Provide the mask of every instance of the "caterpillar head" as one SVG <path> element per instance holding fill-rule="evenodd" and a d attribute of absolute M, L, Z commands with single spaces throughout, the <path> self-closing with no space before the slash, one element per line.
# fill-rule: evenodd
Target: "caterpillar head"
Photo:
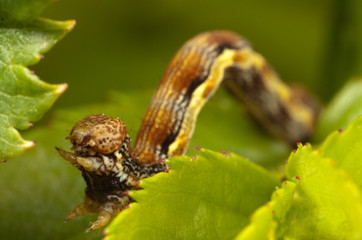
<path fill-rule="evenodd" d="M 82 203 L 72 210 L 66 217 L 66 221 L 76 218 L 90 212 L 95 212 L 99 213 L 98 219 L 91 226 L 87 231 L 98 228 L 103 226 L 130 202 L 130 197 L 124 194 L 127 190 L 139 188 L 136 180 L 129 171 L 130 167 L 126 168 L 130 164 L 134 169 L 137 165 L 132 159 L 130 153 L 130 139 L 127 132 L 125 124 L 118 118 L 113 118 L 100 114 L 96 114 L 87 117 L 77 122 L 73 127 L 68 138 L 73 145 L 72 149 L 74 152 L 68 152 L 60 148 L 56 148 L 59 154 L 67 161 L 82 171 L 82 175 L 87 184 L 86 195 Z"/>
<path fill-rule="evenodd" d="M 77 122 L 73 127 L 70 134 L 67 138 L 70 140 L 73 145 L 73 149 L 77 155 L 82 156 L 89 156 L 109 154 L 121 149 L 126 140 L 127 147 L 129 147 L 129 138 L 127 132 L 126 126 L 123 121 L 117 118 L 113 118 L 100 114 L 95 114 L 87 117 Z"/>

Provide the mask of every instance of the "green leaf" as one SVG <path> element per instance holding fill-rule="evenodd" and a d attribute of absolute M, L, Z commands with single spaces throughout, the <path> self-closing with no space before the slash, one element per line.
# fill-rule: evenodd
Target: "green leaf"
<path fill-rule="evenodd" d="M 338 129 L 347 127 L 357 116 L 362 114 L 362 78 L 355 78 L 347 83 L 338 93 L 331 101 L 321 114 L 319 118 L 315 133 L 313 137 L 314 141 L 319 142 L 324 141 L 322 140 L 332 132 Z"/>
<path fill-rule="evenodd" d="M 330 152 L 317 150 L 313 151 L 311 146 L 300 146 L 295 154 L 292 154 L 288 162 L 286 170 L 287 178 L 295 182 L 296 184 L 295 190 L 291 192 L 291 197 L 294 199 L 292 207 L 294 214 L 293 219 L 284 218 L 283 221 L 288 222 L 297 222 L 295 226 L 288 230 L 288 235 L 293 236 L 296 228 L 302 229 L 306 231 L 299 236 L 313 236 L 313 238 L 326 239 L 353 239 L 359 235 L 362 236 L 362 221 L 359 216 L 362 216 L 362 198 L 360 190 L 346 171 L 339 169 L 336 163 L 345 161 L 343 156 L 331 159 Z M 348 146 L 351 142 L 342 142 L 334 147 L 336 148 Z M 358 131 L 352 123 L 350 127 Z M 362 154 L 362 148 L 358 151 Z M 286 212 L 283 216 L 289 216 Z M 285 228 L 281 224 L 280 229 Z M 297 235 L 295 239 L 301 239 Z M 360 118 L 356 120 L 360 122 Z M 305 235 L 309 232 L 310 231 L 309 235 Z"/>
<path fill-rule="evenodd" d="M 362 192 L 362 164 L 360 160 L 362 153 L 362 137 L 362 116 L 359 116 L 350 124 L 346 130 L 342 131 L 343 130 L 336 131 L 333 133 L 325 140 L 320 149 L 323 153 L 323 156 L 328 157 L 334 160 L 336 167 L 340 168 L 348 172 L 351 178 L 357 185 Z"/>
<path fill-rule="evenodd" d="M 361 175 L 362 162 L 359 160 L 362 153 L 361 143 L 362 127 L 362 117 L 357 117 L 344 132 L 336 131 L 327 138 L 320 149 L 315 150 L 309 145 L 304 146 L 300 145 L 297 151 L 291 154 L 286 165 L 286 176 L 288 180 L 283 183 L 283 187 L 273 193 L 271 202 L 257 210 L 254 215 L 252 223 L 240 233 L 237 239 L 280 239 L 284 238 L 291 239 L 359 239 L 362 235 L 362 212 Z"/>
<path fill-rule="evenodd" d="M 33 122 L 38 121 L 54 102 L 67 88 L 66 84 L 53 85 L 43 82 L 31 71 L 25 67 L 36 63 L 42 58 L 42 54 L 47 51 L 67 33 L 74 27 L 74 21 L 68 21 L 60 22 L 43 19 L 28 20 L 28 16 L 36 10 L 39 4 L 39 6 L 48 1 L 2 1 L 0 13 L 3 17 L 0 22 L 0 102 L 0 159 L 12 158 L 19 155 L 27 149 L 34 146 L 35 142 L 24 140 L 17 130 L 23 130 L 33 125 Z M 23 22 L 18 20 L 26 18 Z M 38 5 L 31 5 L 36 2 Z"/>
<path fill-rule="evenodd" d="M 267 206 L 263 206 L 257 209 L 253 215 L 251 217 L 251 222 L 248 226 L 244 228 L 240 234 L 235 238 L 236 240 L 253 239 L 257 240 L 268 239 L 273 239 L 275 230 L 274 229 L 275 225 L 275 221 L 273 219 L 273 215 L 271 210 L 270 209 L 270 204 L 272 203 L 268 203 Z"/>
<path fill-rule="evenodd" d="M 186 157 L 171 158 L 168 163 L 173 168 L 168 174 L 164 173 L 158 174 L 154 177 L 142 180 L 141 186 L 145 189 L 129 193 L 138 202 L 130 204 L 130 209 L 121 212 L 107 229 L 107 239 L 232 239 L 242 227 L 246 226 L 250 214 L 258 207 L 266 202 L 274 188 L 278 185 L 278 180 L 262 168 L 243 158 L 231 153 L 225 155 L 207 150 L 202 150 L 198 156 L 192 158 Z"/>

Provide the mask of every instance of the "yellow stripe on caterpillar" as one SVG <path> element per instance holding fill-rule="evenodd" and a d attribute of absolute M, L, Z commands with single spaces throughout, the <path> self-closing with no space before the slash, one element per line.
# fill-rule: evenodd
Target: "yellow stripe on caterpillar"
<path fill-rule="evenodd" d="M 191 139 L 195 126 L 198 115 L 200 111 L 206 102 L 215 92 L 221 83 L 223 79 L 224 71 L 225 68 L 233 64 L 233 55 L 235 54 L 233 50 L 225 49 L 222 54 L 215 59 L 210 71 L 209 76 L 192 94 L 191 100 L 185 114 L 183 123 L 178 135 L 173 143 L 169 147 L 168 156 L 178 156 L 183 154 L 186 152 L 188 144 Z"/>

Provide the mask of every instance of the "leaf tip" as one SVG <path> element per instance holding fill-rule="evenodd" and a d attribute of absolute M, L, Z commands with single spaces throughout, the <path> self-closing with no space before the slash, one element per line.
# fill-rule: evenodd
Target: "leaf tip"
<path fill-rule="evenodd" d="M 57 84 L 56 87 L 55 93 L 58 95 L 62 95 L 67 89 L 68 88 L 68 84 L 66 83 L 62 83 L 64 84 Z"/>
<path fill-rule="evenodd" d="M 68 20 L 63 22 L 64 24 L 64 25 L 68 31 L 74 30 L 72 29 L 74 28 L 76 24 L 76 20 Z"/>
<path fill-rule="evenodd" d="M 34 145 L 35 147 L 36 141 L 25 141 L 22 145 L 23 148 L 25 149 L 29 149 L 33 147 Z"/>

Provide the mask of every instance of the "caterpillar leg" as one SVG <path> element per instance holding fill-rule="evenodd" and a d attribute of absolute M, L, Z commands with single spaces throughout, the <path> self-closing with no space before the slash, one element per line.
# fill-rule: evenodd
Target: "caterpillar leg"
<path fill-rule="evenodd" d="M 87 230 L 86 228 L 86 232 L 88 232 L 92 230 L 100 228 L 104 226 L 121 211 L 124 207 L 124 206 L 118 203 L 114 202 L 108 202 L 104 204 L 103 204 L 97 212 L 99 212 L 99 214 L 97 220 L 91 224 L 91 225 Z"/>
<path fill-rule="evenodd" d="M 97 170 L 101 165 L 101 162 L 96 160 L 98 159 L 97 158 L 89 157 L 87 158 L 78 156 L 75 154 L 56 147 L 56 149 L 58 152 L 63 158 L 64 159 L 69 162 L 74 166 L 81 170 L 82 169 L 84 168 L 86 171 L 93 172 Z"/>
<path fill-rule="evenodd" d="M 77 206 L 70 212 L 66 215 L 65 221 L 73 220 L 79 217 L 89 213 L 99 213 L 97 220 L 91 224 L 91 225 L 86 231 L 86 232 L 103 227 L 114 217 L 121 211 L 130 200 L 128 196 L 124 196 L 121 200 L 116 202 L 112 201 L 107 202 L 103 203 L 98 202 L 91 199 L 86 195 L 83 202 Z"/>
<path fill-rule="evenodd" d="M 68 213 L 65 219 L 65 222 L 76 219 L 78 217 L 85 215 L 85 214 L 95 212 L 96 209 L 99 208 L 99 203 L 96 202 L 92 200 L 87 196 L 86 195 L 82 203 L 77 206 L 71 211 Z"/>

